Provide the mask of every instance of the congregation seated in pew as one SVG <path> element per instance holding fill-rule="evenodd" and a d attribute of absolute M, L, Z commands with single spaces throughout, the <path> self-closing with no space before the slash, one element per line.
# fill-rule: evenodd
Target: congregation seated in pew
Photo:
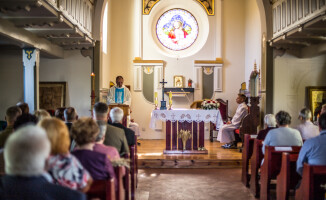
<path fill-rule="evenodd" d="M 94 151 L 105 154 L 111 161 L 120 159 L 120 157 L 119 153 L 115 147 L 109 146 L 103 144 L 104 142 L 107 126 L 107 125 L 105 122 L 101 121 L 97 121 L 100 131 L 96 138 L 96 142 L 93 148 Z"/>
<path fill-rule="evenodd" d="M 311 121 L 312 114 L 311 113 L 310 109 L 306 108 L 304 108 L 300 111 L 299 116 L 300 123 L 297 127 L 301 135 L 303 140 L 307 140 L 307 139 L 315 137 L 319 135 L 319 133 L 318 126 L 314 125 Z"/>
<path fill-rule="evenodd" d="M 100 153 L 93 150 L 93 146 L 95 145 L 95 141 L 97 136 L 99 132 L 99 128 L 95 121 L 91 118 L 81 118 L 76 121 L 73 125 L 72 130 L 73 137 L 77 145 L 74 151 L 71 153 L 78 158 L 78 159 L 87 170 L 90 174 L 94 180 L 106 180 L 111 178 L 115 178 L 114 170 L 110 160 L 109 160 L 105 154 Z"/>
<path fill-rule="evenodd" d="M 129 128 L 126 127 L 121 123 L 123 118 L 124 114 L 122 109 L 118 107 L 114 107 L 116 108 L 112 108 L 110 112 L 110 117 L 112 121 L 110 124 L 116 127 L 123 129 L 129 146 L 134 145 L 135 145 L 135 132 Z"/>
<path fill-rule="evenodd" d="M 326 113 L 324 113 L 320 115 L 318 122 L 319 123 L 320 135 L 310 139 L 306 140 L 302 147 L 301 151 L 300 151 L 298 160 L 297 161 L 297 171 L 301 176 L 302 174 L 304 162 L 305 163 L 312 165 L 326 165 L 326 117 Z"/>
<path fill-rule="evenodd" d="M 39 110 L 34 111 L 34 115 L 37 119 L 37 122 L 39 122 L 43 119 L 46 118 L 50 118 L 51 116 L 47 111 L 43 109 L 39 109 Z"/>
<path fill-rule="evenodd" d="M 6 118 L 7 126 L 4 130 L 0 132 L 0 149 L 3 149 L 6 141 L 10 135 L 10 134 L 14 132 L 14 124 L 17 119 L 22 113 L 21 109 L 17 106 L 11 106 L 13 107 L 9 107 L 6 111 Z"/>
<path fill-rule="evenodd" d="M 50 143 L 44 130 L 39 127 L 30 125 L 22 128 L 10 135 L 5 146 L 5 164 L 6 176 L 1 177 L 0 192 L 0 199 L 5 200 L 36 199 L 49 199 L 72 200 L 70 199 L 79 200 L 85 200 L 86 196 L 82 193 L 78 191 L 75 191 L 63 186 L 57 185 L 51 183 L 51 177 L 45 171 L 45 164 L 51 149 Z"/>
<path fill-rule="evenodd" d="M 274 115 L 272 114 L 269 114 L 265 115 L 264 119 L 264 123 L 265 129 L 259 131 L 257 137 L 257 139 L 262 140 L 264 140 L 269 131 L 275 128 L 276 128 L 276 120 Z"/>
<path fill-rule="evenodd" d="M 46 118 L 39 122 L 38 126 L 42 127 L 45 130 L 51 145 L 51 149 L 50 156 L 47 161 L 47 170 L 53 179 L 53 183 L 67 187 L 71 189 L 78 190 L 86 192 L 92 182 L 92 178 L 86 169 L 84 168 L 76 157 L 70 154 L 69 150 L 70 142 L 69 133 L 67 128 L 64 122 L 56 118 Z"/>
<path fill-rule="evenodd" d="M 118 151 L 120 155 L 121 156 L 125 156 L 123 155 L 129 154 L 129 150 L 127 140 L 124 133 L 124 130 L 122 129 L 106 123 L 109 123 L 108 122 L 108 108 L 107 104 L 100 102 L 98 102 L 94 105 L 93 110 L 93 116 L 94 120 L 98 121 L 102 121 L 107 124 L 107 128 L 105 136 L 104 143 L 106 145 L 115 147 Z"/>
<path fill-rule="evenodd" d="M 276 120 L 278 127 L 278 128 L 269 131 L 263 143 L 262 152 L 265 153 L 265 146 L 302 146 L 303 142 L 300 134 L 298 130 L 288 127 L 291 123 L 291 118 L 290 114 L 284 111 L 279 111 L 276 115 Z"/>

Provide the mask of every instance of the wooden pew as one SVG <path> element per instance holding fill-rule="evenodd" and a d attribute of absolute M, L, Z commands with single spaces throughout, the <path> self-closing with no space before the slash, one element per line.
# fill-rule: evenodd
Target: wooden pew
<path fill-rule="evenodd" d="M 88 199 L 92 199 L 111 200 L 116 200 L 115 191 L 115 187 L 114 178 L 113 178 L 109 180 L 95 180 L 92 184 L 91 188 L 89 190 L 86 194 Z"/>
<path fill-rule="evenodd" d="M 123 176 L 123 166 L 118 166 L 120 167 L 114 167 L 114 169 L 117 181 L 117 184 L 115 184 L 114 180 L 113 178 L 109 180 L 95 180 L 92 184 L 90 188 L 87 192 L 86 194 L 88 199 L 92 199 L 111 200 L 124 200 L 124 195 Z M 118 188 L 114 186 L 117 185 Z"/>
<path fill-rule="evenodd" d="M 295 199 L 298 200 L 304 200 L 308 199 L 319 200 L 324 200 L 326 196 L 326 166 L 313 166 L 308 164 L 304 164 L 302 178 L 300 186 L 296 191 Z"/>
<path fill-rule="evenodd" d="M 131 145 L 133 146 L 129 146 L 130 152 L 130 173 L 131 181 L 130 179 L 131 187 L 131 199 L 133 200 L 135 199 L 136 187 L 137 178 L 136 165 L 137 162 L 136 157 L 136 145 Z"/>
<path fill-rule="evenodd" d="M 251 172 L 250 185 L 250 189 L 256 198 L 257 197 L 259 196 L 260 188 L 259 183 L 259 179 L 258 172 L 261 165 L 261 162 L 263 158 L 262 148 L 263 144 L 261 143 L 264 141 L 255 139 L 254 141 L 253 150 L 253 154 L 251 160 Z"/>
<path fill-rule="evenodd" d="M 127 174 L 123 174 L 124 168 L 126 167 L 119 166 L 121 167 L 116 167 L 114 168 L 117 180 L 118 190 L 116 190 L 116 199 L 119 200 L 124 200 L 125 198 L 124 180 L 124 176 Z"/>
<path fill-rule="evenodd" d="M 249 165 L 249 161 L 252 156 L 253 152 L 253 149 L 254 141 L 257 136 L 258 135 L 253 135 L 245 134 L 244 136 L 244 140 L 242 152 L 242 176 L 241 180 L 243 184 L 247 187 L 249 187 L 249 184 L 250 176 L 248 172 Z"/>
<path fill-rule="evenodd" d="M 279 173 L 281 168 L 282 154 L 284 152 L 293 153 L 297 153 L 300 151 L 301 147 L 302 146 L 279 147 L 269 146 L 266 146 L 265 149 L 264 163 L 261 167 L 260 190 L 260 199 L 263 200 L 269 200 L 270 198 L 270 183 L 271 179 L 275 179 L 276 177 Z M 289 148 L 287 149 L 284 148 Z"/>
<path fill-rule="evenodd" d="M 276 192 L 278 200 L 285 200 L 289 199 L 289 195 L 290 189 L 295 189 L 295 188 L 299 181 L 301 177 L 300 176 L 296 171 L 296 162 L 298 158 L 299 153 L 290 153 L 292 154 L 287 153 L 283 153 L 282 156 L 282 164 L 280 172 L 277 178 Z"/>
<path fill-rule="evenodd" d="M 123 179 L 123 184 L 125 191 L 125 200 L 129 200 L 130 198 L 130 168 L 129 170 L 126 166 L 125 173 L 125 175 Z M 123 157 L 126 159 L 130 159 L 129 155 L 127 154 Z"/>

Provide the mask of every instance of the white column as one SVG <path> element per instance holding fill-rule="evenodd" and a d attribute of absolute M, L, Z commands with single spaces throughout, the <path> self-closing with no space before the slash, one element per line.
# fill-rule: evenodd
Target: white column
<path fill-rule="evenodd" d="M 28 104 L 30 109 L 31 114 L 34 110 L 39 110 L 39 65 L 40 53 L 38 49 L 31 48 L 29 49 L 23 49 L 23 55 L 24 77 L 24 102 Z"/>

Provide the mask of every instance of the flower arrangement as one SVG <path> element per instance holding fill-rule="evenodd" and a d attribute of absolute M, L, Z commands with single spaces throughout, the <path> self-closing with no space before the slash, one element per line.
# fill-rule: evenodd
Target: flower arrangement
<path fill-rule="evenodd" d="M 201 105 L 201 108 L 205 110 L 214 110 L 218 109 L 220 105 L 218 101 L 212 100 L 204 100 Z"/>

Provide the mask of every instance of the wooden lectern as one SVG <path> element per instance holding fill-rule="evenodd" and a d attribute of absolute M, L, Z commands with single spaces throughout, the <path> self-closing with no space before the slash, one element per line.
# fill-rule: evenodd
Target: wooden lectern
<path fill-rule="evenodd" d="M 117 107 L 121 108 L 123 111 L 124 115 L 122 120 L 122 124 L 127 127 L 128 127 L 130 122 L 129 123 L 130 113 L 130 109 L 129 105 L 123 104 L 112 104 L 108 105 L 109 108 L 108 112 L 109 114 L 112 108 Z M 110 113 L 109 116 L 108 116 L 110 120 Z"/>

